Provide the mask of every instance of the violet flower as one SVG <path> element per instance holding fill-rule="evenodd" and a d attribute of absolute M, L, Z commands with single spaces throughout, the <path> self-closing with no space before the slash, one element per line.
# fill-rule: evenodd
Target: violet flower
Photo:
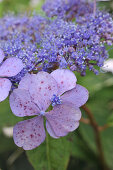
<path fill-rule="evenodd" d="M 7 59 L 4 62 L 3 60 L 5 57 L 3 52 L 0 48 L 0 102 L 6 99 L 8 95 L 11 88 L 12 83 L 11 82 L 8 78 L 9 77 L 16 76 L 23 68 L 23 64 L 21 60 L 17 58 L 13 57 L 11 57 Z"/>
<path fill-rule="evenodd" d="M 13 135 L 15 144 L 20 147 L 23 147 L 24 150 L 30 150 L 35 148 L 41 144 L 45 139 L 46 136 L 43 121 L 43 117 L 47 118 L 46 119 L 46 128 L 49 134 L 54 138 L 58 138 L 64 136 L 78 128 L 79 124 L 79 121 L 81 117 L 81 112 L 79 108 L 81 105 L 85 104 L 88 99 L 88 91 L 83 87 L 79 85 L 75 85 L 77 80 L 73 72 L 69 70 L 65 69 L 57 69 L 50 74 L 42 71 L 37 74 L 27 74 L 20 82 L 18 89 L 15 89 L 10 96 L 10 104 L 12 111 L 15 115 L 19 117 L 30 116 L 36 116 L 34 118 L 22 121 L 16 124 L 14 128 Z M 48 111 L 47 110 L 52 102 L 53 109 Z"/>

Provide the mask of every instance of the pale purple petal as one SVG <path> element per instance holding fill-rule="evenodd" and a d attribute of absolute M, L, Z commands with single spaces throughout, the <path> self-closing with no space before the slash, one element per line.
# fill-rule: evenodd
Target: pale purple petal
<path fill-rule="evenodd" d="M 5 78 L 0 78 L 0 102 L 4 100 L 8 97 L 10 89 L 11 89 L 11 85 L 12 85 L 10 81 L 11 80 L 9 80 Z"/>
<path fill-rule="evenodd" d="M 77 128 L 78 128 L 79 124 L 78 120 L 79 121 L 81 117 L 81 112 L 79 108 L 76 108 L 76 109 L 71 106 L 73 105 L 69 105 L 65 103 L 65 104 L 54 106 L 53 110 L 45 114 L 46 117 L 53 130 L 54 131 L 56 136 L 64 136 L 68 134 L 66 133 L 73 131 Z"/>
<path fill-rule="evenodd" d="M 11 58 L 6 59 L 3 63 L 0 68 L 0 76 L 5 77 L 11 77 L 16 75 L 22 70 L 24 66 L 21 60 L 17 58 L 13 57 L 9 57 Z"/>
<path fill-rule="evenodd" d="M 15 115 L 19 117 L 29 116 L 38 115 L 36 114 L 40 113 L 40 111 L 38 107 L 32 102 L 32 99 L 28 91 L 27 90 L 19 89 L 15 89 L 10 96 L 10 106 L 12 111 Z"/>
<path fill-rule="evenodd" d="M 18 88 L 21 89 L 29 90 L 29 86 L 31 85 L 31 81 L 33 74 L 29 74 L 29 73 L 25 75 L 21 80 L 19 84 Z"/>
<path fill-rule="evenodd" d="M 89 94 L 87 89 L 86 88 L 82 86 L 77 84 L 75 88 L 65 93 L 61 96 L 61 100 L 65 102 L 69 102 L 73 104 L 73 108 L 75 106 L 76 107 L 80 107 L 86 103 L 88 99 Z"/>
<path fill-rule="evenodd" d="M 2 49 L 0 49 L 0 64 L 2 62 L 5 56 L 4 55 L 4 51 L 3 53 Z"/>
<path fill-rule="evenodd" d="M 46 120 L 46 128 L 50 136 L 57 139 L 58 137 L 59 139 L 58 135 L 57 137 L 51 126 L 49 122 Z"/>
<path fill-rule="evenodd" d="M 77 81 L 76 77 L 74 73 L 67 69 L 58 69 L 54 71 L 51 73 L 51 74 L 56 81 L 57 81 L 59 89 L 59 95 L 60 95 L 69 90 L 70 90 L 76 86 L 76 81 Z"/>
<path fill-rule="evenodd" d="M 33 118 L 28 120 L 22 121 L 16 124 L 13 130 L 13 135 L 14 141 L 17 146 L 21 147 L 25 150 L 31 150 L 35 148 L 41 144 L 45 139 L 45 135 L 46 136 L 44 127 L 43 122 L 43 118 L 40 116 Z"/>
<path fill-rule="evenodd" d="M 35 103 L 37 103 L 38 107 L 39 105 L 40 110 L 44 110 L 44 111 L 48 108 L 51 103 L 51 99 L 53 96 L 53 94 L 56 94 L 57 96 L 58 90 L 57 84 L 56 82 L 51 75 L 47 73 L 42 71 L 43 72 L 40 72 L 36 75 L 32 76 L 32 82 L 29 89 L 31 95 Z"/>

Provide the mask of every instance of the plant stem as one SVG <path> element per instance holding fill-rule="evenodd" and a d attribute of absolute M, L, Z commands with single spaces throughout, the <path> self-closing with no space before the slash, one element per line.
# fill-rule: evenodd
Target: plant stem
<path fill-rule="evenodd" d="M 96 14 L 96 0 L 94 0 L 94 4 L 93 13 L 95 17 Z"/>
<path fill-rule="evenodd" d="M 102 168 L 102 170 L 109 170 L 108 166 L 107 165 L 105 160 L 103 151 L 101 142 L 100 133 L 97 122 L 96 121 L 93 115 L 89 109 L 85 104 L 84 106 L 82 106 L 83 109 L 86 113 L 90 121 L 90 123 L 94 131 L 95 135 L 96 143 L 98 151 L 98 154 Z"/>
<path fill-rule="evenodd" d="M 90 124 L 90 120 L 86 118 L 81 117 L 83 118 L 80 119 L 80 123 L 81 122 L 85 124 Z"/>
<path fill-rule="evenodd" d="M 48 170 L 51 170 L 50 160 L 49 151 L 49 144 L 48 133 L 46 133 L 46 146 L 47 150 L 46 151 L 47 158 L 48 162 L 47 160 L 48 164 Z"/>
<path fill-rule="evenodd" d="M 7 161 L 7 165 L 10 166 L 15 162 L 24 151 L 25 150 L 18 148 L 20 149 L 18 149 L 12 153 L 9 157 Z"/>
<path fill-rule="evenodd" d="M 90 119 L 86 118 L 83 118 L 83 116 L 80 120 L 80 122 L 85 123 L 83 124 L 91 125 Z M 98 129 L 100 132 L 105 130 L 106 129 L 110 127 L 108 126 L 110 125 L 106 124 L 102 126 L 98 126 Z"/>
<path fill-rule="evenodd" d="M 109 125 L 105 124 L 104 126 L 99 126 L 98 128 L 100 132 L 105 130 L 105 129 L 109 128 Z"/>

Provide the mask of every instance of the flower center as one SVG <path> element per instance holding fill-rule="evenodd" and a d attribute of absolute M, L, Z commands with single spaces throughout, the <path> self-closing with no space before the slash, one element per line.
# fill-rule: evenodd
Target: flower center
<path fill-rule="evenodd" d="M 61 101 L 60 96 L 56 96 L 55 93 L 51 99 L 52 105 L 52 106 L 59 105 L 57 104 L 62 104 L 62 99 Z"/>
<path fill-rule="evenodd" d="M 40 111 L 40 115 L 44 116 L 45 115 L 45 111 L 41 110 L 43 111 Z"/>

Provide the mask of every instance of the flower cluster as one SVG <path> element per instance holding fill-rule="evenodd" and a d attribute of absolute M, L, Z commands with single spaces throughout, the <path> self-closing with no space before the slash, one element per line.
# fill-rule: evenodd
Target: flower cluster
<path fill-rule="evenodd" d="M 74 18 L 85 17 L 92 13 L 93 13 L 93 3 L 91 2 L 86 1 L 88 0 L 46 0 L 46 1 L 42 8 L 45 12 L 47 16 L 51 17 L 56 16 L 57 16 L 66 20 L 72 20 Z"/>
<path fill-rule="evenodd" d="M 13 132 L 15 144 L 20 147 L 23 147 L 24 150 L 30 150 L 35 148 L 41 144 L 45 139 L 46 134 L 45 133 L 43 121 L 43 117 L 47 118 L 46 119 L 46 128 L 49 134 L 54 138 L 58 138 L 66 135 L 70 132 L 75 130 L 79 125 L 79 121 L 81 117 L 81 113 L 79 107 L 86 103 L 88 96 L 88 91 L 83 87 L 79 85 L 76 85 L 76 79 L 75 75 L 71 71 L 62 69 L 57 69 L 50 74 L 42 71 L 37 74 L 27 74 L 20 82 L 17 90 L 16 88 L 10 96 L 10 104 L 12 111 L 15 115 L 20 117 L 29 116 L 36 116 L 36 117 L 17 123 L 14 128 L 14 134 Z M 56 102 L 56 105 L 54 105 L 52 110 L 46 111 L 51 103 L 51 100 L 56 96 L 61 96 L 61 103 Z"/>
<path fill-rule="evenodd" d="M 11 80 L 13 84 L 18 83 L 25 74 L 30 71 L 35 70 L 37 64 L 38 64 L 41 62 L 39 58 L 37 56 L 38 50 L 38 46 L 40 46 L 41 36 L 45 26 L 48 21 L 44 18 L 36 15 L 31 16 L 19 16 L 9 15 L 0 19 L 0 26 L 1 24 L 0 31 L 0 47 L 4 52 L 6 58 L 10 57 L 15 57 L 21 59 L 24 64 L 24 67 L 22 71 L 15 77 L 15 76 L 11 78 Z"/>
<path fill-rule="evenodd" d="M 98 67 L 102 67 L 104 62 L 108 57 L 108 53 L 106 49 L 105 44 L 112 45 L 113 43 L 113 21 L 109 14 L 104 12 L 100 12 L 98 11 L 94 17 L 92 14 L 83 17 L 82 24 L 78 18 L 75 22 L 68 22 L 63 20 L 59 18 L 52 20 L 48 20 L 45 18 L 34 15 L 30 17 L 26 16 L 22 17 L 23 16 L 6 16 L 0 20 L 0 24 L 2 25 L 0 29 L 0 46 L 3 50 L 6 58 L 10 57 L 16 57 L 22 60 L 25 65 L 21 72 L 17 75 L 10 78 L 14 86 L 19 83 L 21 79 L 26 73 L 31 72 L 42 70 L 49 72 L 58 68 L 69 68 L 73 71 L 81 72 L 81 76 L 86 74 L 86 69 L 88 68 L 96 74 L 99 72 L 94 68 Z"/>
<path fill-rule="evenodd" d="M 40 58 L 44 59 L 43 70 L 48 72 L 52 70 L 56 69 L 56 67 L 64 68 L 69 67 L 72 71 L 76 71 L 81 73 L 81 75 L 85 75 L 87 67 L 88 68 L 93 71 L 96 75 L 99 72 L 95 69 L 96 67 L 94 66 L 102 67 L 104 62 L 104 60 L 108 58 L 108 53 L 104 44 L 108 42 L 111 46 L 112 42 L 110 36 L 112 34 L 113 26 L 113 22 L 108 21 L 110 20 L 103 21 L 103 26 L 99 19 L 95 19 L 91 21 L 95 21 L 93 22 L 87 22 L 87 24 L 74 26 L 76 25 L 75 24 L 71 22 L 67 22 L 61 19 L 57 19 L 53 21 L 52 20 L 50 25 L 45 28 L 43 39 L 42 37 L 42 42 L 41 46 L 44 48 L 40 49 L 38 54 Z M 110 28 L 106 30 L 107 35 L 106 33 L 105 35 L 105 28 Z M 108 19 L 107 16 L 106 19 Z M 99 20 L 98 24 L 97 22 Z"/>
<path fill-rule="evenodd" d="M 112 45 L 113 43 L 113 20 L 110 14 L 106 12 L 102 11 L 97 11 L 95 15 L 96 16 L 91 15 L 85 18 L 85 22 L 82 22 L 82 24 L 83 25 L 87 27 L 87 29 L 91 29 L 95 31 L 95 35 L 96 33 L 97 35 L 100 39 L 101 43 L 104 43 L 102 44 L 106 43 L 108 45 Z M 81 24 L 81 21 L 80 23 L 79 21 L 78 21 L 77 23 Z"/>
<path fill-rule="evenodd" d="M 42 54 L 47 60 L 44 69 L 48 71 L 57 67 L 64 68 L 69 67 L 73 71 L 77 71 L 81 73 L 81 75 L 86 75 L 86 69 L 88 68 L 96 74 L 98 74 L 97 66 L 102 67 L 105 60 L 109 57 L 108 52 L 106 49 L 106 44 L 111 46 L 113 43 L 113 20 L 109 13 L 101 11 L 97 8 L 94 15 L 94 9 L 95 3 L 90 2 L 82 0 L 78 1 L 74 0 L 70 1 L 70 0 L 65 1 L 57 0 L 58 1 L 53 0 L 49 1 L 47 0 L 43 6 L 43 10 L 47 13 L 45 14 L 50 17 L 57 16 L 58 18 L 51 23 L 44 33 L 45 38 L 42 45 L 43 47 Z M 69 22 L 66 23 L 65 20 Z M 53 63 L 53 68 L 51 67 Z"/>

